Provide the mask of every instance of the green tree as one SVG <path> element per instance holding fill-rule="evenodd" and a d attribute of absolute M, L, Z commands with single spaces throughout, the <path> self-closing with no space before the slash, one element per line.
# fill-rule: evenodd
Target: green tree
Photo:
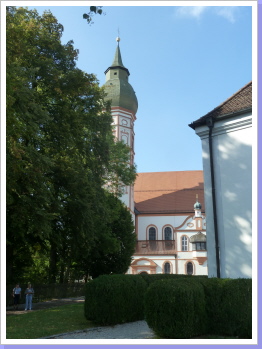
<path fill-rule="evenodd" d="M 100 229 L 96 243 L 96 247 L 91 259 L 82 260 L 84 273 L 90 275 L 94 278 L 102 274 L 121 273 L 125 273 L 130 265 L 131 264 L 132 256 L 135 250 L 136 236 L 134 230 L 134 226 L 131 214 L 122 202 L 114 195 L 108 193 L 106 194 L 107 204 L 107 219 L 103 222 L 102 220 L 99 225 Z"/>
<path fill-rule="evenodd" d="M 113 143 L 112 120 L 109 103 L 104 102 L 104 91 L 93 74 L 88 74 L 75 67 L 78 53 L 71 40 L 64 46 L 60 40 L 64 28 L 49 11 L 39 16 L 36 10 L 29 11 L 25 8 L 7 7 L 7 279 L 11 281 L 29 268 L 36 274 L 37 261 L 49 254 L 49 282 L 66 281 L 72 266 L 84 256 L 90 260 L 95 252 L 98 237 L 105 240 L 104 246 L 115 249 L 115 240 L 108 231 L 100 228 L 101 219 L 107 222 L 109 209 L 107 195 L 105 191 L 106 183 L 111 182 L 110 189 L 119 195 L 119 183 L 126 185 L 132 184 L 135 178 L 135 167 L 129 165 L 128 160 L 129 149 L 122 143 Z M 118 152 L 120 161 L 116 161 Z"/>

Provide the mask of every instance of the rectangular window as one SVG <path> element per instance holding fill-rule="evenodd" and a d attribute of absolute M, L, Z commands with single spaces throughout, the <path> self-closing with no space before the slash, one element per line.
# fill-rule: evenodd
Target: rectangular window
<path fill-rule="evenodd" d="M 184 236 L 182 239 L 182 251 L 188 251 L 188 242 L 186 237 Z"/>
<path fill-rule="evenodd" d="M 196 242 L 192 244 L 193 246 L 193 250 L 206 250 L 206 242 Z"/>

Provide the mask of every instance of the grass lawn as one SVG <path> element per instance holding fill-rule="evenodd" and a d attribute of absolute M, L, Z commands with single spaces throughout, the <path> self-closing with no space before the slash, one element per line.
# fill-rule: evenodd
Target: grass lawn
<path fill-rule="evenodd" d="M 24 314 L 14 315 L 8 315 L 6 321 L 6 339 L 35 339 L 50 336 L 56 334 L 80 330 L 94 326 L 91 322 L 85 319 L 84 314 L 84 304 L 70 304 L 53 308 L 28 312 Z"/>
<path fill-rule="evenodd" d="M 38 310 L 17 315 L 8 315 L 6 319 L 6 339 L 34 339 L 51 336 L 57 334 L 81 330 L 95 326 L 93 323 L 85 319 L 84 314 L 84 303 L 80 304 L 71 304 L 42 310 Z M 238 337 L 226 337 L 214 335 L 208 335 L 195 338 L 200 339 L 229 339 L 227 338 L 235 339 Z M 154 339 L 164 339 L 156 335 Z"/>

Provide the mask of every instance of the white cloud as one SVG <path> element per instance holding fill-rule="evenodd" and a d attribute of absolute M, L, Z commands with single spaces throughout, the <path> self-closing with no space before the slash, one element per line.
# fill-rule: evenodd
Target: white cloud
<path fill-rule="evenodd" d="M 186 6 L 182 6 L 175 9 L 175 16 L 180 17 L 194 18 L 198 20 L 202 18 L 204 14 L 208 12 L 224 18 L 233 24 L 236 20 L 236 13 L 239 7 L 235 6 Z"/>
<path fill-rule="evenodd" d="M 218 15 L 223 17 L 232 23 L 234 23 L 236 19 L 236 13 L 237 7 L 233 6 L 224 6 L 220 7 L 216 7 L 214 8 L 217 15 Z"/>
<path fill-rule="evenodd" d="M 183 17 L 189 17 L 200 18 L 201 16 L 205 11 L 208 7 L 206 6 L 180 6 L 182 7 L 178 7 L 176 11 L 176 15 Z"/>

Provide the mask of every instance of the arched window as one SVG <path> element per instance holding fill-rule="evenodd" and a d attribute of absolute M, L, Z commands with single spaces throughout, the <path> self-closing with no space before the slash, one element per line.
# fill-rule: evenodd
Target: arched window
<path fill-rule="evenodd" d="M 168 263 L 167 261 L 164 265 L 164 273 L 166 274 L 170 274 L 170 269 L 171 271 L 170 265 L 169 261 Z"/>
<path fill-rule="evenodd" d="M 185 236 L 183 236 L 182 239 L 182 251 L 188 251 L 188 238 Z"/>
<path fill-rule="evenodd" d="M 150 227 L 149 230 L 149 240 L 156 240 L 156 229 L 154 227 Z"/>
<path fill-rule="evenodd" d="M 172 231 L 170 227 L 165 227 L 164 232 L 164 240 L 172 240 Z"/>
<path fill-rule="evenodd" d="M 187 275 L 192 275 L 193 273 L 193 266 L 192 262 L 188 262 L 187 264 L 186 271 Z"/>

